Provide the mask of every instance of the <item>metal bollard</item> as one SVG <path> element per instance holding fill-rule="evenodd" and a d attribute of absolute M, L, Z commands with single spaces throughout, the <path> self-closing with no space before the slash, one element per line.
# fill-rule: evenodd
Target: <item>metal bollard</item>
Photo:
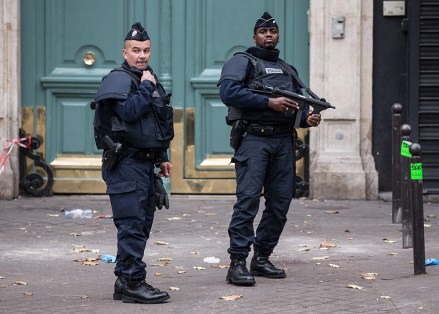
<path fill-rule="evenodd" d="M 411 199 L 410 164 L 410 157 L 408 149 L 411 138 L 410 140 L 411 127 L 407 124 L 403 124 L 400 129 L 401 131 L 401 195 L 402 221 L 402 236 L 403 248 L 413 248 L 413 223 L 412 218 Z"/>
<path fill-rule="evenodd" d="M 413 243 L 414 269 L 414 275 L 426 274 L 425 259 L 424 225 L 423 198 L 422 164 L 421 155 L 421 146 L 414 142 L 410 147 L 410 153 L 412 154 L 410 167 L 411 175 L 411 180 L 413 220 L 413 236 L 414 234 Z"/>
<path fill-rule="evenodd" d="M 402 121 L 401 113 L 402 111 L 402 105 L 398 103 L 394 103 L 392 106 L 392 172 L 392 223 L 402 223 L 401 193 L 401 167 L 400 147 L 401 143 L 400 138 L 400 129 Z"/>

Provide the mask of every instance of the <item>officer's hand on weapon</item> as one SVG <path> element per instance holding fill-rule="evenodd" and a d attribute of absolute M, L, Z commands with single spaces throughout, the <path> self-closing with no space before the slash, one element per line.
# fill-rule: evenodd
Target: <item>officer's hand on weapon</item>
<path fill-rule="evenodd" d="M 162 178 L 157 174 L 154 174 L 154 182 L 155 198 L 156 206 L 160 211 L 164 205 L 166 209 L 169 209 L 169 199 L 166 190 L 164 189 L 163 182 Z"/>
<path fill-rule="evenodd" d="M 268 107 L 278 112 L 282 112 L 286 113 L 290 110 L 299 109 L 299 107 L 298 103 L 291 99 L 284 97 L 277 97 L 275 98 L 269 98 L 268 105 Z"/>
<path fill-rule="evenodd" d="M 311 110 L 308 114 L 306 121 L 307 124 L 312 127 L 316 127 L 320 124 L 321 120 L 321 115 L 319 114 L 313 114 Z"/>
<path fill-rule="evenodd" d="M 141 78 L 141 81 L 148 80 L 152 82 L 154 86 L 156 85 L 156 81 L 154 76 L 148 69 L 147 71 L 143 71 L 143 74 Z"/>
<path fill-rule="evenodd" d="M 171 175 L 173 166 L 172 165 L 170 162 L 164 162 L 159 165 L 160 168 L 160 172 L 157 174 L 160 176 L 165 176 L 167 177 Z"/>

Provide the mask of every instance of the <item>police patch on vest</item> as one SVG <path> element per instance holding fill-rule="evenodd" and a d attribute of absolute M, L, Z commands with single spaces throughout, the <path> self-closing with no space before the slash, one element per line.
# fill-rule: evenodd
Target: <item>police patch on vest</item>
<path fill-rule="evenodd" d="M 274 74 L 278 73 L 281 74 L 283 73 L 282 69 L 270 68 L 265 68 L 266 72 L 266 74 Z"/>

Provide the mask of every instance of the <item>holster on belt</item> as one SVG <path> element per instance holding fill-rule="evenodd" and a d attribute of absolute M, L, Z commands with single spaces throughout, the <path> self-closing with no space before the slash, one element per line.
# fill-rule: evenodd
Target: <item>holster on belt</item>
<path fill-rule="evenodd" d="M 109 170 L 111 170 L 115 168 L 118 162 L 122 159 L 124 155 L 124 151 L 123 146 L 121 143 L 116 143 L 107 135 L 102 138 L 102 141 L 107 149 L 107 150 L 104 151 L 103 156 L 102 165 Z"/>
<path fill-rule="evenodd" d="M 231 123 L 232 127 L 230 135 L 230 148 L 231 146 L 234 150 L 238 149 L 242 141 L 243 135 L 246 131 L 247 123 L 248 125 L 247 121 L 243 120 L 236 120 Z"/>

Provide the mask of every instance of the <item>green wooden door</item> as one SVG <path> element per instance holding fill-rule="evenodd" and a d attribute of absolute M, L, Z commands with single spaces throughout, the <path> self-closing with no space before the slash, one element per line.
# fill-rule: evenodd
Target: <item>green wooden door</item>
<path fill-rule="evenodd" d="M 171 146 L 170 156 L 176 170 L 171 182 L 171 190 L 175 193 L 234 193 L 234 172 L 229 163 L 232 152 L 228 145 L 229 129 L 224 120 L 227 110 L 220 100 L 216 85 L 223 63 L 235 53 L 252 45 L 253 26 L 256 20 L 264 11 L 268 11 L 276 18 L 280 28 L 281 40 L 279 47 L 283 58 L 297 67 L 306 82 L 308 78 L 308 48 L 307 15 L 309 0 L 240 0 L 71 0 L 21 0 L 22 105 L 26 112 L 24 124 L 28 133 L 40 135 L 44 140 L 43 151 L 45 159 L 56 170 L 54 191 L 61 193 L 83 193 L 104 192 L 104 187 L 100 178 L 100 165 L 99 152 L 94 146 L 92 124 L 93 114 L 88 105 L 93 98 L 102 77 L 123 62 L 121 54 L 124 36 L 133 22 L 139 21 L 146 26 L 152 41 L 152 52 L 151 65 L 168 91 L 172 91 L 172 104 L 175 109 L 176 137 Z"/>

